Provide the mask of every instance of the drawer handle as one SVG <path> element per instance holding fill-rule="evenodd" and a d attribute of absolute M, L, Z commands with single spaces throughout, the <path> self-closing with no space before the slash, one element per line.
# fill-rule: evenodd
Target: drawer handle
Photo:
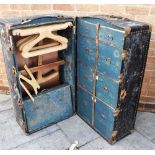
<path fill-rule="evenodd" d="M 109 92 L 108 88 L 106 87 L 103 88 L 105 92 Z"/>
<path fill-rule="evenodd" d="M 112 34 L 108 34 L 107 37 L 108 40 L 111 41 L 113 40 L 113 38 Z"/>
<path fill-rule="evenodd" d="M 107 64 L 111 64 L 111 58 L 107 57 L 109 58 L 106 58 L 105 60 Z"/>

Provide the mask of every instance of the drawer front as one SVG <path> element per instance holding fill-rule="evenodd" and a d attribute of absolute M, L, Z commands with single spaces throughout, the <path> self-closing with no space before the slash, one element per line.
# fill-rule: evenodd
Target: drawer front
<path fill-rule="evenodd" d="M 116 108 L 117 104 L 118 97 L 119 85 L 111 79 L 107 78 L 107 77 L 102 75 L 99 73 L 97 73 L 98 79 L 96 82 L 96 96 L 100 99 L 105 102 L 110 106 L 114 108 Z"/>
<path fill-rule="evenodd" d="M 109 46 L 100 43 L 99 45 L 99 49 L 98 64 L 98 70 L 104 74 L 106 74 L 108 76 L 113 78 L 114 79 L 119 79 L 121 67 L 122 61 L 122 53 L 120 49 Z"/>
<path fill-rule="evenodd" d="M 28 132 L 30 132 L 30 133 L 34 131 L 39 130 L 45 127 L 57 122 L 65 119 L 71 116 L 72 116 L 73 112 L 72 106 L 71 95 L 70 86 L 62 86 L 60 87 L 55 89 L 50 91 L 50 89 L 48 92 L 40 94 L 36 96 L 34 96 L 34 103 L 29 99 L 24 101 L 24 109 L 26 117 L 28 128 Z"/>
<path fill-rule="evenodd" d="M 115 29 L 102 26 L 100 26 L 99 37 L 100 42 L 104 43 L 110 46 L 118 47 L 118 48 L 122 49 L 124 44 L 124 31 L 118 30 Z"/>
<path fill-rule="evenodd" d="M 80 61 L 78 61 L 77 66 L 77 77 L 78 77 L 77 81 L 78 85 L 80 85 L 92 93 L 93 89 L 93 69 L 91 68 L 87 65 Z"/>
<path fill-rule="evenodd" d="M 82 19 L 78 19 L 77 22 L 77 35 L 79 36 L 83 35 L 81 36 L 85 36 L 89 38 L 90 36 L 90 38 L 94 38 L 95 40 L 96 36 L 96 24 L 91 23 L 83 20 Z"/>
<path fill-rule="evenodd" d="M 94 67 L 95 65 L 95 58 L 96 48 L 96 44 L 95 40 L 91 40 L 87 38 L 78 36 L 77 41 L 77 59 L 82 61 L 88 64 L 89 66 Z"/>
<path fill-rule="evenodd" d="M 91 125 L 92 121 L 92 96 L 87 92 L 83 89 L 79 87 L 77 89 L 77 112 L 85 121 Z"/>
<path fill-rule="evenodd" d="M 114 125 L 114 115 L 112 109 L 111 109 L 102 102 L 100 100 L 96 99 L 95 108 L 94 122 L 94 126 L 95 130 L 97 130 L 101 135 L 107 139 L 109 139 L 109 141 L 112 137 L 112 133 Z"/>

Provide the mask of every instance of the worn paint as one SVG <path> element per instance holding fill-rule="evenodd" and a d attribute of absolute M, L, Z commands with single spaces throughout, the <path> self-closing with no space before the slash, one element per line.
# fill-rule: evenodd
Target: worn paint
<path fill-rule="evenodd" d="M 49 90 L 36 96 L 34 96 L 34 102 L 33 102 L 29 99 L 24 101 L 24 110 L 26 114 L 26 118 L 28 126 L 28 130 L 29 132 L 33 132 L 36 130 L 49 126 L 49 124 L 55 123 L 60 121 L 71 116 L 72 116 L 73 113 L 71 96 L 70 87 L 69 85 L 63 85 L 56 88 L 52 89 L 54 90 Z"/>
<path fill-rule="evenodd" d="M 18 66 L 16 58 L 15 41 L 11 33 L 13 29 L 31 27 L 38 26 L 55 23 L 74 22 L 74 19 L 70 17 L 54 15 L 46 15 L 44 16 L 37 16 L 22 18 L 17 18 L 1 20 L 0 23 L 5 31 L 5 38 L 3 37 L 6 40 L 2 40 L 3 50 L 6 67 L 8 71 L 7 72 L 8 77 L 10 85 L 12 97 L 15 109 L 16 118 L 18 123 L 21 124 L 20 122 L 23 121 L 25 125 L 24 129 L 27 133 L 31 133 L 47 126 L 51 124 L 64 119 L 71 116 L 73 112 L 73 108 L 75 109 L 75 57 L 74 40 L 75 36 L 73 28 L 69 28 L 63 31 L 58 32 L 59 34 L 68 38 L 68 48 L 60 52 L 60 58 L 64 59 L 66 63 L 63 67 L 60 68 L 61 79 L 61 83 L 68 84 L 66 85 L 61 85 L 61 88 L 56 87 L 55 90 L 47 90 L 40 92 L 37 96 L 33 96 L 34 98 L 34 104 L 29 100 L 25 97 L 23 98 L 18 76 L 19 76 Z M 12 53 L 8 51 L 11 44 L 13 49 Z M 12 65 L 14 68 L 14 74 L 16 70 L 16 73 L 15 77 L 12 71 Z M 10 37 L 12 38 L 11 41 L 12 41 L 10 44 Z"/>

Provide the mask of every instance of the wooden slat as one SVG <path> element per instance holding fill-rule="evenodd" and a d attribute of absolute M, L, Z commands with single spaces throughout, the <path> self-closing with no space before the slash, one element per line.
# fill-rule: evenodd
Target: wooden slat
<path fill-rule="evenodd" d="M 45 70 L 46 69 L 47 69 L 59 66 L 65 64 L 65 61 L 64 60 L 60 60 L 60 61 L 55 62 L 43 65 L 35 67 L 29 68 L 29 69 L 31 72 L 32 73 Z M 20 73 L 25 74 L 27 74 L 25 70 L 21 70 Z"/>

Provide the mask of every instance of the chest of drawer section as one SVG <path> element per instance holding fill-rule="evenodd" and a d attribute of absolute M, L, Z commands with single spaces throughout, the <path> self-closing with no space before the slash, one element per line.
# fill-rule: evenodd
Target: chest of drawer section
<path fill-rule="evenodd" d="M 112 79 L 108 77 L 103 75 L 99 72 L 97 72 L 96 90 L 96 97 L 104 101 L 110 106 L 114 108 L 118 107 L 117 106 L 118 94 L 119 88 L 119 84 Z"/>
<path fill-rule="evenodd" d="M 77 53 L 77 61 L 79 60 L 85 63 L 91 67 L 95 67 L 95 62 L 96 46 L 96 41 L 94 40 L 92 40 L 88 38 L 78 35 L 77 42 L 78 46 Z"/>
<path fill-rule="evenodd" d="M 92 123 L 92 116 L 93 118 L 92 113 L 92 109 L 93 111 L 92 106 L 92 94 L 90 93 L 85 89 L 79 86 L 78 85 L 77 92 L 77 96 L 78 96 L 77 100 L 78 104 L 77 108 L 77 112 L 80 116 L 81 117 L 89 124 L 91 125 Z"/>
<path fill-rule="evenodd" d="M 96 99 L 95 107 L 94 118 L 94 127 L 101 135 L 107 139 L 111 139 L 114 126 L 114 123 L 115 119 L 113 110 L 105 104 L 105 103 L 98 99 Z M 106 138 L 105 136 L 106 134 Z"/>
<path fill-rule="evenodd" d="M 93 89 L 94 75 L 94 68 L 92 68 L 88 65 L 87 64 L 82 62 L 83 61 L 78 61 L 77 66 L 77 75 L 78 77 L 77 81 L 77 85 L 81 86 L 86 89 L 91 93 L 93 93 Z"/>
<path fill-rule="evenodd" d="M 109 45 L 99 43 L 99 47 L 98 62 L 97 68 L 99 72 L 101 72 L 106 75 L 114 79 L 118 79 L 120 75 L 121 66 L 122 62 L 122 50 L 121 50 L 118 48 L 113 47 L 111 46 L 107 46 Z"/>

